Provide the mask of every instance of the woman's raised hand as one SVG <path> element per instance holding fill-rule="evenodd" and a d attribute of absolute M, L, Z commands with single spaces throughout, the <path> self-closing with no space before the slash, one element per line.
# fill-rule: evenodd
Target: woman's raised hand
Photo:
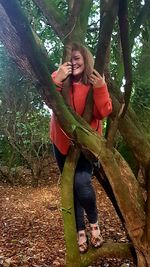
<path fill-rule="evenodd" d="M 70 62 L 66 62 L 61 65 L 59 67 L 56 73 L 55 80 L 57 83 L 60 83 L 64 81 L 72 72 L 72 63 Z"/>
<path fill-rule="evenodd" d="M 91 75 L 89 79 L 90 83 L 94 86 L 92 87 L 98 88 L 102 87 L 105 83 L 104 75 L 103 77 L 94 69 L 92 74 Z"/>

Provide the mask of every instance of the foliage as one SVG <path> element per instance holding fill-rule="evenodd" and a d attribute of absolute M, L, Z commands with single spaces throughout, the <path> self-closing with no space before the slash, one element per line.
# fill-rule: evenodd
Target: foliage
<path fill-rule="evenodd" d="M 150 112 L 150 108 L 149 110 L 150 104 L 150 78 L 149 74 L 150 64 L 150 39 L 149 37 L 148 41 L 143 41 L 143 44 L 141 50 L 139 54 L 139 61 L 135 68 L 134 73 L 134 93 L 132 99 L 132 105 L 138 115 L 139 118 L 147 129 L 148 133 L 150 134 L 149 122 Z"/>
<path fill-rule="evenodd" d="M 93 1 L 93 3 L 90 14 L 88 23 L 88 27 L 86 39 L 86 42 L 92 53 L 94 55 L 96 54 L 96 50 L 98 39 L 99 30 L 100 20 L 100 2 L 98 1 Z"/>
<path fill-rule="evenodd" d="M 36 92 L 32 84 L 21 75 L 20 71 L 16 68 L 11 60 L 6 56 L 6 52 L 1 45 L 0 56 L 1 57 L 0 64 L 0 103 L 1 101 L 0 110 L 0 124 L 1 122 L 0 139 L 1 148 L 0 150 L 2 162 L 7 165 L 13 154 L 13 157 L 11 163 L 12 166 L 16 166 L 24 162 L 25 158 L 19 156 L 24 154 L 28 155 L 28 159 L 31 160 L 32 157 L 36 157 L 42 154 L 42 150 L 45 149 L 44 146 L 49 144 L 48 129 L 50 113 L 47 108 L 46 110 L 40 96 Z"/>
<path fill-rule="evenodd" d="M 42 13 L 35 4 L 32 0 L 20 0 L 22 6 L 28 18 L 33 30 L 34 30 L 40 39 L 47 51 L 50 58 L 50 60 L 51 64 L 57 67 L 60 62 L 60 59 L 62 55 L 62 43 L 55 33 L 51 26 L 47 24 L 47 19 L 44 17 Z M 55 1 L 55 3 L 60 10 L 65 12 L 66 8 L 65 1 Z"/>

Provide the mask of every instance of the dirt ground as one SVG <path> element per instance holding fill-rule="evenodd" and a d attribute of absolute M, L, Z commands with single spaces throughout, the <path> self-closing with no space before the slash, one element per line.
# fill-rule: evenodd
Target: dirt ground
<path fill-rule="evenodd" d="M 11 187 L 4 184 L 0 184 L 0 267 L 14 267 L 18 266 L 29 267 L 40 267 L 61 266 L 65 266 L 65 248 L 62 221 L 60 209 L 60 200 L 59 173 L 56 165 L 53 159 L 50 165 L 49 170 L 49 181 L 48 185 L 41 185 L 37 188 L 33 188 L 29 186 L 17 186 Z M 120 222 L 108 198 L 96 179 L 93 179 L 93 184 L 96 191 L 99 214 L 99 219 L 101 231 L 105 242 L 113 241 L 116 242 L 128 242 L 125 231 Z M 134 267 L 133 263 L 127 259 L 123 260 L 115 259 L 100 259 L 89 267 L 118 267 L 125 263 L 129 267 Z"/>

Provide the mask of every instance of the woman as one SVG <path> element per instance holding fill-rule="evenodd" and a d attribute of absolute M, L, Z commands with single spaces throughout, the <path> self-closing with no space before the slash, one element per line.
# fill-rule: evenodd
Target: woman
<path fill-rule="evenodd" d="M 90 125 L 93 128 L 101 134 L 102 132 L 101 120 L 112 112 L 112 105 L 105 81 L 97 71 L 93 69 L 94 61 L 90 52 L 83 46 L 77 43 L 73 43 L 72 46 L 71 62 L 66 62 L 60 66 L 58 70 L 52 74 L 52 78 L 57 87 L 60 92 L 63 85 L 63 82 L 69 75 L 71 80 L 70 97 L 70 104 L 77 113 L 82 116 L 85 107 L 87 95 L 91 84 L 93 85 L 93 93 L 94 103 L 92 119 Z M 98 218 L 95 193 L 91 184 L 92 170 L 92 165 L 81 152 L 81 154 L 77 164 L 74 180 L 74 197 L 75 209 L 76 223 L 78 234 L 79 251 L 82 253 L 86 252 L 88 248 L 87 239 L 85 228 L 84 215 L 84 211 L 86 212 L 88 220 L 90 224 L 91 234 L 91 244 L 93 247 L 97 247 L 101 246 L 103 242 L 98 223 Z M 65 161 L 70 145 L 71 145 L 70 140 L 60 126 L 54 115 L 52 115 L 50 132 L 52 143 L 53 143 L 55 156 L 60 170 L 62 172 Z"/>

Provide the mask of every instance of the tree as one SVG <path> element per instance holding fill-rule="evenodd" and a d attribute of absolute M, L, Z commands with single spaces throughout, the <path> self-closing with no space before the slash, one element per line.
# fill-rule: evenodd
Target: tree
<path fill-rule="evenodd" d="M 49 111 L 43 108 L 43 104 L 33 85 L 25 78 L 13 63 L 8 57 L 4 48 L 1 46 L 0 56 L 1 58 L 0 66 L 1 70 L 0 83 L 0 98 L 1 102 L 0 109 L 0 121 L 1 127 L 0 132 L 1 158 L 2 162 L 0 167 L 0 171 L 5 180 L 13 184 L 17 183 L 13 177 L 20 174 L 15 171 L 19 170 L 18 166 L 25 164 L 28 169 L 30 170 L 32 178 L 32 185 L 34 186 L 38 185 L 38 182 L 42 168 L 42 164 L 39 164 L 46 151 L 46 145 L 48 148 L 49 140 L 48 134 L 49 122 Z"/>
<path fill-rule="evenodd" d="M 99 138 L 96 133 L 91 130 L 88 124 L 71 111 L 65 103 L 63 98 L 55 91 L 55 87 L 49 77 L 48 60 L 24 15 L 17 0 L 13 1 L 0 0 L 1 8 L 1 39 L 8 50 L 11 56 L 23 70 L 35 83 L 38 90 L 48 106 L 52 108 L 60 123 L 65 130 L 77 144 L 88 150 L 99 159 L 109 182 L 121 213 L 127 230 L 135 250 L 137 258 L 137 267 L 143 267 L 150 266 L 150 249 L 149 245 L 150 233 L 150 213 L 149 170 L 150 144 L 146 134 L 133 110 L 128 106 L 130 98 L 132 85 L 132 75 L 131 52 L 129 43 L 128 10 L 128 2 L 116 0 L 108 1 L 101 1 L 101 22 L 98 39 L 95 66 L 102 75 L 105 66 L 105 72 L 110 91 L 112 96 L 114 109 L 111 120 L 111 126 L 108 135 L 108 142 L 103 138 Z M 88 26 L 88 19 L 92 5 L 94 5 L 94 1 L 90 0 L 77 1 L 63 1 L 34 0 L 47 19 L 47 21 L 55 31 L 64 44 L 68 44 L 69 40 L 76 40 L 84 43 Z M 71 231 L 69 237 L 67 231 L 65 231 L 68 256 L 67 261 L 67 266 L 88 266 L 92 260 L 100 255 L 115 256 L 129 255 L 129 251 L 126 246 L 111 244 L 112 251 L 109 245 L 95 251 L 90 251 L 81 257 L 78 252 L 75 237 L 72 203 L 71 201 L 67 207 L 65 200 L 66 195 L 63 194 L 63 208 L 65 230 L 67 225 L 66 218 L 70 223 Z M 146 201 L 144 200 L 139 183 L 126 162 L 121 156 L 112 146 L 113 139 L 118 128 L 120 133 L 134 154 L 137 160 L 143 167 L 146 171 L 145 179 L 147 184 L 147 197 Z M 109 60 L 110 42 L 117 15 L 119 20 L 118 26 L 120 30 L 120 42 L 123 55 L 118 63 L 120 67 L 119 82 L 125 77 L 125 92 L 123 101 L 117 85 L 111 78 L 108 64 Z M 141 32 L 140 25 L 145 26 L 145 22 L 150 12 L 150 2 L 147 0 L 143 6 L 142 2 L 137 4 L 131 1 L 130 6 L 134 9 L 136 4 L 139 12 L 130 23 L 132 27 L 130 37 L 131 47 L 134 43 L 134 38 L 138 36 Z M 68 188 L 68 164 L 66 164 L 63 174 L 64 177 L 63 182 L 68 189 L 69 195 L 73 185 Z M 74 152 L 68 157 L 68 161 L 74 166 L 78 154 Z M 74 249 L 70 251 L 68 245 L 72 237 Z M 123 166 L 126 168 L 126 178 L 122 175 L 121 170 Z M 67 83 L 64 86 L 64 99 L 67 87 Z M 69 57 L 69 50 L 67 50 L 67 57 Z"/>
<path fill-rule="evenodd" d="M 144 39 L 142 49 L 140 54 L 139 52 L 139 58 L 138 65 L 134 72 L 133 72 L 135 83 L 134 88 L 135 86 L 135 90 L 132 101 L 132 105 L 136 113 L 140 112 L 139 113 L 139 117 L 138 115 L 140 121 L 143 122 L 144 127 L 146 127 L 146 130 L 149 135 L 149 122 L 147 118 L 149 118 L 149 102 L 150 98 L 149 96 L 150 92 L 149 90 L 150 78 L 149 74 L 150 56 L 149 57 L 150 43 L 149 38 L 145 38 L 147 39 Z"/>

